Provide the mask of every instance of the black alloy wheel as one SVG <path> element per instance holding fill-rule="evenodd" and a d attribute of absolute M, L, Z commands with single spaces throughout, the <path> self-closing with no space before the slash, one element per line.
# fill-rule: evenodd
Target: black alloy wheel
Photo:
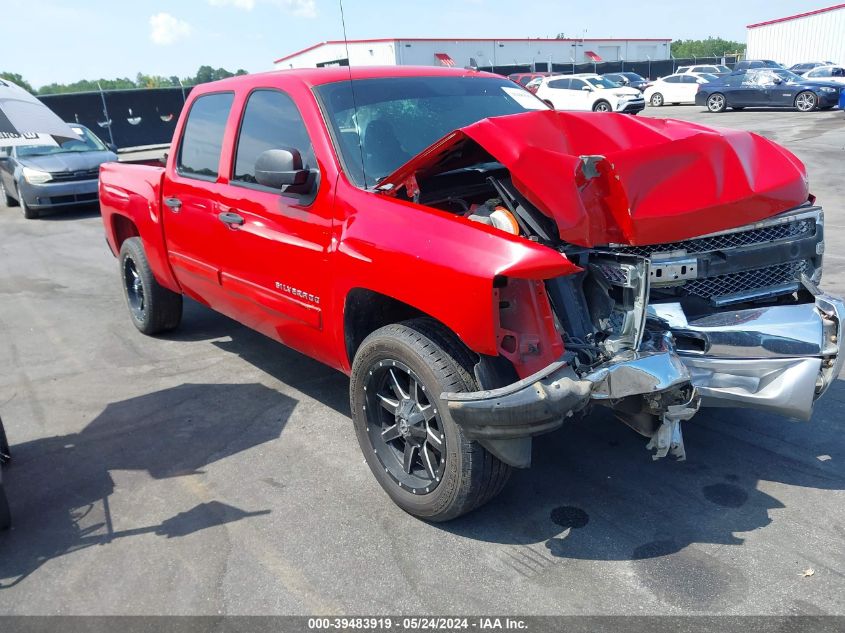
<path fill-rule="evenodd" d="M 123 268 L 123 281 L 128 304 L 131 312 L 134 318 L 141 322 L 145 321 L 146 317 L 146 302 L 143 283 L 139 273 L 137 265 L 131 255 L 124 257 Z"/>
<path fill-rule="evenodd" d="M 365 386 L 366 396 L 367 433 L 378 460 L 391 478 L 401 487 L 414 494 L 428 494 L 440 483 L 446 462 L 447 450 L 442 422 L 438 413 L 436 399 L 431 398 L 418 376 L 406 365 L 396 360 L 384 360 L 371 370 Z"/>

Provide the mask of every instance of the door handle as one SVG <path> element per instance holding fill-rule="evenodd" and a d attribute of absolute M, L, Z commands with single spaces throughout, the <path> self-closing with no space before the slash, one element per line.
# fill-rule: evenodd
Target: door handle
<path fill-rule="evenodd" d="M 243 225 L 245 221 L 244 218 L 236 213 L 229 211 L 223 212 L 218 215 L 218 219 L 222 222 L 228 225 L 233 228 Z"/>
<path fill-rule="evenodd" d="M 181 200 L 175 197 L 169 197 L 164 199 L 164 202 L 167 207 L 171 209 L 174 213 L 178 213 L 180 211 L 182 204 Z"/>

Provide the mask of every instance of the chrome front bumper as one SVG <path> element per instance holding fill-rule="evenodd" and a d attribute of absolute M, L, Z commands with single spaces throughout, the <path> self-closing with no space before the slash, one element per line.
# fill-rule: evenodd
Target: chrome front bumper
<path fill-rule="evenodd" d="M 648 307 L 648 323 L 650 328 L 670 331 L 675 339 L 676 352 L 689 371 L 692 383 L 700 393 L 702 406 L 747 407 L 760 409 L 803 420 L 809 420 L 815 402 L 838 376 L 845 361 L 845 355 L 840 354 L 845 306 L 843 300 L 818 292 L 814 303 L 775 306 L 733 311 L 725 311 L 692 320 L 688 319 L 679 303 L 653 304 Z"/>

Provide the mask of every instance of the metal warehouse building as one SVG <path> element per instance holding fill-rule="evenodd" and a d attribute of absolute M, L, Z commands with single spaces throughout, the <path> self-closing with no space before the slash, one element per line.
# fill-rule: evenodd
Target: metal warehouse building
<path fill-rule="evenodd" d="M 747 59 L 770 59 L 788 66 L 797 63 L 831 61 L 838 64 L 845 63 L 845 3 L 829 7 L 747 26 Z"/>
<path fill-rule="evenodd" d="M 632 61 L 661 60 L 670 59 L 670 39 L 452 39 L 411 38 L 407 39 L 377 39 L 322 42 L 274 61 L 277 69 L 317 67 L 336 65 L 402 65 L 483 66 L 528 65 L 535 63 L 577 63 L 595 61 Z"/>

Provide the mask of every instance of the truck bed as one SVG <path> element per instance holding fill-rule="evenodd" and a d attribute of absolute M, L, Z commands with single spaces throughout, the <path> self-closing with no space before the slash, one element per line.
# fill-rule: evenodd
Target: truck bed
<path fill-rule="evenodd" d="M 128 237 L 142 237 L 152 270 L 159 283 L 172 290 L 179 291 L 179 287 L 173 275 L 168 261 L 162 214 L 161 191 L 165 170 L 164 166 L 124 163 L 106 163 L 100 168 L 99 187 L 100 204 L 104 225 L 113 229 L 106 232 L 110 249 L 116 256 L 119 251 L 118 244 Z"/>

